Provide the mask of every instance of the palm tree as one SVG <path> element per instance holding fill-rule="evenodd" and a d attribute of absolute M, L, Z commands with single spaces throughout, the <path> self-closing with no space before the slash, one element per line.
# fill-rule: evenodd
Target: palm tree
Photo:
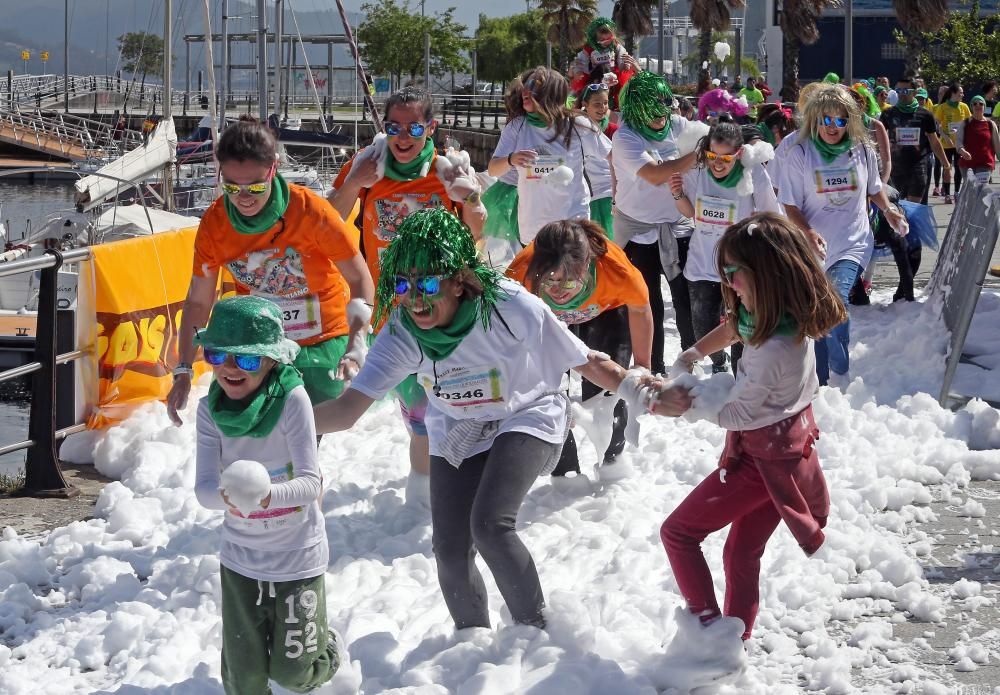
<path fill-rule="evenodd" d="M 548 41 L 559 46 L 559 61 L 561 70 L 566 73 L 571 57 L 570 48 L 580 46 L 585 40 L 587 26 L 595 16 L 597 11 L 597 0 L 539 0 L 538 7 L 542 12 L 543 22 L 548 25 Z"/>
<path fill-rule="evenodd" d="M 903 31 L 906 41 L 906 56 L 905 60 L 906 72 L 912 75 L 918 74 L 919 68 L 919 61 L 923 42 L 921 34 L 925 32 L 933 32 L 942 28 L 947 22 L 949 15 L 948 0 L 893 0 L 894 7 L 898 21 Z"/>
<path fill-rule="evenodd" d="M 636 56 L 638 42 L 638 38 L 653 34 L 652 13 L 653 7 L 657 4 L 657 0 L 616 0 L 612 13 L 612 18 L 625 39 L 624 44 L 630 55 Z"/>
<path fill-rule="evenodd" d="M 781 97 L 783 101 L 794 101 L 798 99 L 799 86 L 798 82 L 799 54 L 802 45 L 811 45 L 819 39 L 819 32 L 817 28 L 817 21 L 826 5 L 830 4 L 830 0 L 783 0 L 780 18 L 780 25 L 784 36 L 783 47 L 783 68 Z"/>
<path fill-rule="evenodd" d="M 710 71 L 707 66 L 712 49 L 712 32 L 726 32 L 730 29 L 731 19 L 731 10 L 745 7 L 745 0 L 692 0 L 690 11 L 691 22 L 700 32 L 698 47 L 698 57 L 699 73 L 697 90 L 698 94 L 708 91 L 711 78 Z"/>

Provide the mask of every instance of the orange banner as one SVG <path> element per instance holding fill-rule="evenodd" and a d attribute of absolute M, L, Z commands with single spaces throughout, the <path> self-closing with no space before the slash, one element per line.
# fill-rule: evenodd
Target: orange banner
<path fill-rule="evenodd" d="M 93 246 L 96 323 L 95 351 L 97 363 L 98 399 L 87 425 L 92 428 L 103 427 L 123 419 L 136 407 L 147 401 L 166 398 L 172 382 L 172 370 L 178 361 L 177 340 L 182 310 L 191 277 L 195 228 L 180 230 Z M 196 375 L 208 368 L 203 362 L 195 365 Z"/>

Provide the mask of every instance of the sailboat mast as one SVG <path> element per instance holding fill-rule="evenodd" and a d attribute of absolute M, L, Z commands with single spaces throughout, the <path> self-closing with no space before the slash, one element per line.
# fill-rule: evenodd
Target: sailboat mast
<path fill-rule="evenodd" d="M 172 116 L 172 0 L 164 0 L 164 31 L 163 80 L 164 84 L 163 93 L 163 123 L 161 127 L 169 127 Z M 173 190 L 173 162 L 168 160 L 164 167 L 163 182 L 164 209 L 171 212 L 174 210 Z"/>
<path fill-rule="evenodd" d="M 266 5 L 265 0 L 257 0 L 258 27 L 257 36 L 257 47 L 258 95 L 259 117 L 262 122 L 266 122 L 267 116 L 268 101 L 267 68 L 267 55 L 266 46 L 267 38 Z"/>
<path fill-rule="evenodd" d="M 230 88 L 229 79 L 229 72 L 230 56 L 228 36 L 228 0 L 221 0 L 221 18 L 222 84 L 218 130 L 220 132 L 225 128 L 226 108 Z"/>

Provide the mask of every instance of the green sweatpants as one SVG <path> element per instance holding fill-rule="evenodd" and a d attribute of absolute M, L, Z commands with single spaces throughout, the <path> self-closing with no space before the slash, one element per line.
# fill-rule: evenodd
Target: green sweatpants
<path fill-rule="evenodd" d="M 328 339 L 315 345 L 302 346 L 293 364 L 302 374 L 304 386 L 314 406 L 340 396 L 344 387 L 343 381 L 334 379 L 335 372 L 347 348 L 348 335 Z"/>
<path fill-rule="evenodd" d="M 222 658 L 222 677 L 226 695 L 270 695 L 269 679 L 296 693 L 305 693 L 330 680 L 340 666 L 340 657 L 327 629 L 324 575 L 303 580 L 273 583 L 274 596 L 270 596 L 272 583 L 248 578 L 223 566 L 221 573 L 223 635 Z"/>

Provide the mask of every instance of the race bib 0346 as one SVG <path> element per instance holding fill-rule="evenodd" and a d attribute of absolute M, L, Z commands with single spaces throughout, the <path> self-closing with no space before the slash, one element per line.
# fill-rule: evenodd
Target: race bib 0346
<path fill-rule="evenodd" d="M 498 367 L 486 365 L 482 366 L 456 368 L 440 376 L 436 382 L 437 389 L 435 394 L 435 381 L 426 374 L 420 374 L 420 380 L 430 394 L 434 394 L 446 406 L 468 410 L 504 403 L 504 376 Z"/>

